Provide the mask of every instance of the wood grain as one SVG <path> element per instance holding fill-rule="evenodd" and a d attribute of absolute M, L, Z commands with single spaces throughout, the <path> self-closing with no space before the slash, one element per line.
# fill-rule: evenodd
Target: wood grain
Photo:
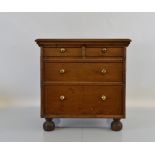
<path fill-rule="evenodd" d="M 75 115 L 86 115 L 90 114 L 95 115 L 123 115 L 123 110 L 122 106 L 123 102 L 122 103 L 123 90 L 122 92 L 123 88 L 122 86 L 74 86 L 50 86 L 48 85 L 43 87 L 44 91 L 45 111 L 44 110 L 46 116 L 46 114 L 59 115 L 70 115 L 71 117 Z M 101 96 L 104 95 L 108 98 L 104 102 L 103 99 L 102 101 Z M 62 95 L 66 98 L 62 101 L 60 100 L 60 96 L 63 96 Z"/>
<path fill-rule="evenodd" d="M 125 110 L 126 76 L 126 47 L 130 44 L 131 40 L 129 39 L 37 39 L 36 42 L 41 48 L 40 65 L 41 74 L 40 72 L 41 96 L 41 116 L 47 120 L 44 123 L 43 127 L 45 131 L 50 131 L 54 130 L 55 125 L 52 121 L 53 118 L 113 118 L 114 120 L 111 125 L 111 129 L 114 131 L 118 131 L 122 129 L 122 124 L 120 121 L 121 118 L 125 118 Z M 103 101 L 101 98 L 102 94 L 107 98 Z M 104 74 L 101 73 L 102 69 L 106 69 L 106 73 Z M 62 74 L 60 72 L 61 68 L 66 71 Z M 60 96 L 64 96 L 64 100 L 60 100 Z M 62 47 L 66 52 L 61 52 Z M 106 49 L 106 52 L 102 52 L 103 48 Z"/>
<path fill-rule="evenodd" d="M 49 57 L 50 56 L 55 57 L 53 56 L 58 57 L 68 57 L 66 58 L 71 57 L 82 56 L 82 49 L 80 48 L 63 48 L 64 47 L 61 48 L 44 48 L 44 56 Z M 65 51 L 65 52 L 62 53 L 61 51 L 62 48 L 66 50 Z"/>
<path fill-rule="evenodd" d="M 105 52 L 102 51 L 103 47 L 99 47 L 101 48 L 86 48 L 86 58 L 88 56 L 95 57 L 93 56 L 98 57 L 108 57 L 106 56 L 111 57 L 111 56 L 114 57 L 119 56 L 120 57 L 124 55 L 124 49 L 122 48 L 106 48 L 107 52 L 103 53 Z"/>
<path fill-rule="evenodd" d="M 76 81 L 95 82 L 105 82 L 103 81 L 112 82 L 118 82 L 123 81 L 123 77 L 122 73 L 123 69 L 123 63 L 99 63 L 95 62 L 97 63 L 45 63 L 44 66 L 44 81 L 65 81 L 63 82 L 70 81 Z M 61 75 L 60 71 L 62 68 L 64 71 L 63 75 L 62 73 Z M 102 70 L 106 72 L 102 74 Z"/>

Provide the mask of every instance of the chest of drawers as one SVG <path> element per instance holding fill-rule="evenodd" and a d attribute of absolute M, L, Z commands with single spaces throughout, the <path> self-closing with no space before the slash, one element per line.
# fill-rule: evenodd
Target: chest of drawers
<path fill-rule="evenodd" d="M 122 129 L 122 124 L 120 120 L 121 118 L 125 118 L 125 90 L 126 82 L 125 78 L 126 62 L 126 48 L 129 44 L 131 40 L 129 39 L 37 39 L 36 42 L 41 48 L 41 54 L 40 59 L 41 67 L 41 117 L 46 119 L 43 125 L 44 131 L 49 131 L 54 130 L 55 126 L 54 122 L 51 120 L 54 118 L 113 118 L 111 125 L 111 129 L 114 131 L 118 131 Z"/>

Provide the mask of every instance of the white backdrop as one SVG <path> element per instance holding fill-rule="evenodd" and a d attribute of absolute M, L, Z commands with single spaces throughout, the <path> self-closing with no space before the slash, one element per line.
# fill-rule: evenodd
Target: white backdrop
<path fill-rule="evenodd" d="M 140 106 L 142 105 L 146 106 L 150 105 L 153 106 L 154 104 L 153 100 L 155 95 L 155 71 L 154 73 L 155 65 L 155 30 L 154 32 L 155 24 L 155 13 L 0 13 L 0 106 L 12 106 L 16 105 L 21 106 L 25 106 L 29 105 L 34 106 L 39 106 L 40 99 L 39 96 L 40 91 L 39 72 L 40 71 L 39 64 L 39 47 L 35 44 L 34 40 L 38 38 L 126 38 L 133 39 L 127 50 L 127 105 L 131 106 L 135 105 L 134 101 L 137 100 L 142 101 L 137 103 L 136 106 Z"/>

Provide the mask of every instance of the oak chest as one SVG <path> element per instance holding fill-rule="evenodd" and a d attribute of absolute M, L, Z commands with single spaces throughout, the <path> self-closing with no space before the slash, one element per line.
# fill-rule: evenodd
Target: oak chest
<path fill-rule="evenodd" d="M 43 125 L 44 131 L 49 131 L 54 130 L 55 126 L 52 120 L 54 118 L 113 118 L 111 125 L 111 130 L 118 131 L 122 129 L 122 124 L 120 120 L 121 118 L 125 118 L 125 85 L 126 80 L 125 76 L 126 60 L 126 48 L 129 44 L 131 40 L 129 39 L 37 39 L 36 42 L 40 46 L 41 50 L 41 55 L 40 59 L 41 67 L 41 117 L 45 118 L 46 120 Z"/>

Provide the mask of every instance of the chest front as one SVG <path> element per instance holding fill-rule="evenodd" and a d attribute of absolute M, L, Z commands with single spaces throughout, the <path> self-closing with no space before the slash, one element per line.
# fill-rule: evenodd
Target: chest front
<path fill-rule="evenodd" d="M 52 119 L 55 118 L 112 118 L 114 119 L 111 125 L 111 129 L 115 131 L 121 130 L 122 124 L 120 121 L 121 118 L 125 118 L 125 86 L 126 80 L 125 76 L 126 60 L 126 48 L 131 41 L 128 39 L 37 39 L 36 41 L 41 48 L 41 57 L 40 61 L 41 65 L 41 117 L 47 119 L 43 125 L 45 131 L 49 131 L 54 130 L 55 125 Z"/>

